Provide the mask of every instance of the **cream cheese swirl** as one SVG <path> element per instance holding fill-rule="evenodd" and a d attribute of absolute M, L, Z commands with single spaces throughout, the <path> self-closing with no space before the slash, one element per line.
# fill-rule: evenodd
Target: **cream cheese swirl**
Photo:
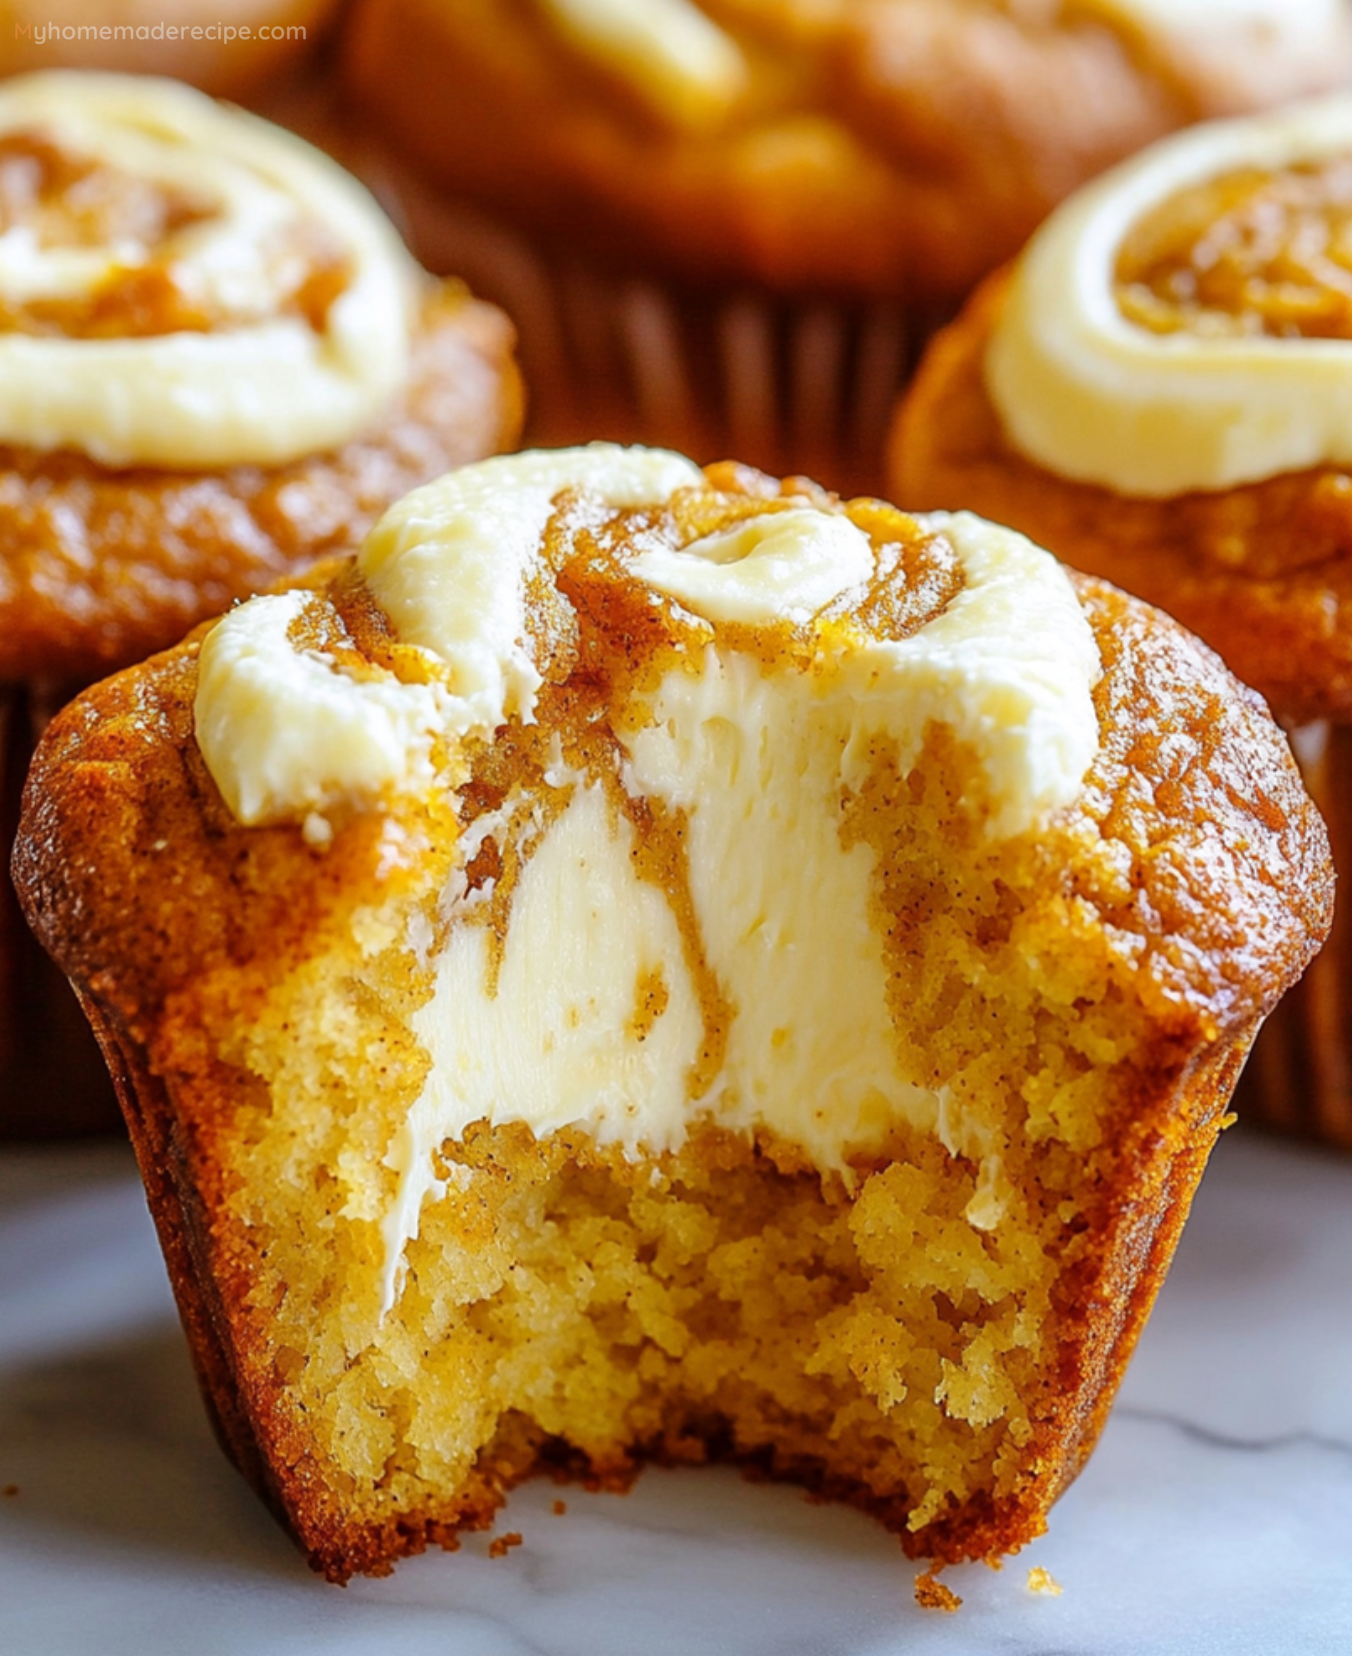
<path fill-rule="evenodd" d="M 1252 99 L 1254 108 L 1314 88 L 1336 84 L 1345 65 L 1352 22 L 1346 0 L 1081 0 L 1081 10 L 1096 11 L 1116 27 L 1158 43 L 1186 69 L 1214 87 L 1217 111 L 1238 107 L 1237 100 Z"/>
<path fill-rule="evenodd" d="M 637 872 L 635 831 L 597 778 L 552 761 L 543 785 L 560 796 L 516 882 L 496 968 L 484 927 L 454 922 L 471 904 L 463 872 L 482 837 L 514 833 L 511 799 L 468 825 L 441 908 L 450 926 L 433 967 L 433 993 L 411 1019 L 429 1071 L 382 1157 L 396 1188 L 382 1219 L 381 1309 L 396 1303 L 406 1245 L 418 1234 L 423 1204 L 443 1189 L 434 1150 L 478 1121 L 523 1122 L 539 1136 L 577 1125 L 629 1155 L 675 1148 L 701 1115 L 740 1133 L 764 1125 L 832 1171 L 905 1119 L 974 1157 L 989 1149 L 966 1129 L 949 1090 L 903 1072 L 891 1034 L 886 965 L 873 902 L 874 852 L 842 836 L 843 801 L 862 795 L 879 764 L 912 769 L 934 724 L 946 725 L 985 775 L 985 833 L 993 840 L 1024 833 L 1077 795 L 1099 745 L 1092 690 L 1101 666 L 1092 632 L 1063 569 L 1021 536 L 961 513 L 918 520 L 953 545 L 964 582 L 937 616 L 905 639 L 876 638 L 854 616 L 878 566 L 873 540 L 838 507 L 806 497 L 775 500 L 733 525 L 680 542 L 657 517 L 646 517 L 621 556 L 630 574 L 704 623 L 651 686 L 633 693 L 615 727 L 620 786 L 684 822 L 689 895 L 707 963 L 734 1009 L 719 1074 L 696 1098 L 690 1090 L 705 1037 L 700 995 L 668 894 Z M 427 789 L 435 745 L 533 717 L 542 675 L 528 644 L 525 589 L 547 562 L 547 525 L 566 491 L 594 529 L 610 510 L 661 507 L 681 491 L 707 488 L 702 472 L 678 454 L 600 445 L 496 458 L 453 474 L 398 504 L 368 538 L 360 567 L 402 644 L 426 653 L 439 683 L 347 682 L 330 654 L 305 648 L 297 629 L 310 595 L 254 599 L 223 619 L 203 644 L 196 713 L 199 746 L 230 807 L 242 821 L 302 820 L 313 844 L 326 843 L 314 816 L 336 803 L 373 807 L 399 789 Z M 812 661 L 760 661 L 737 628 L 788 626 L 816 644 Z M 968 1215 L 978 1227 L 996 1223 L 999 1203 L 986 1191 Z M 659 1007 L 648 1028 L 635 1025 L 645 997 Z M 819 1016 L 825 983 L 834 986 L 833 1015 Z"/>
<path fill-rule="evenodd" d="M 404 498 L 371 531 L 358 565 L 401 642 L 427 652 L 439 674 L 434 706 L 426 685 L 362 687 L 360 694 L 325 685 L 323 742 L 305 743 L 306 701 L 330 667 L 310 662 L 298 670 L 288 632 L 295 618 L 281 599 L 254 599 L 225 616 L 204 642 L 196 708 L 199 744 L 227 800 L 243 822 L 296 819 L 324 804 L 370 805 L 392 787 L 422 785 L 431 730 L 448 739 L 488 735 L 507 718 L 532 722 L 541 675 L 527 644 L 525 584 L 536 571 L 546 524 L 559 494 L 574 488 L 614 509 L 661 506 L 679 490 L 704 484 L 695 464 L 669 451 L 595 444 L 585 448 L 501 456 L 464 468 Z M 943 612 L 902 642 L 834 634 L 822 670 L 848 705 L 851 736 L 840 759 L 848 786 L 871 737 L 884 734 L 910 764 L 931 721 L 948 723 L 984 766 L 991 800 L 990 833 L 1012 837 L 1075 796 L 1098 745 L 1091 691 L 1100 667 L 1092 634 L 1061 566 L 1027 539 L 967 514 L 937 514 L 921 523 L 950 537 L 965 575 L 964 586 Z M 712 624 L 801 625 L 867 582 L 874 568 L 869 539 L 838 510 L 788 503 L 680 548 L 646 545 L 630 560 L 633 573 Z M 340 782 L 318 774 L 319 755 L 343 750 L 342 718 L 354 727 Z M 411 731 L 416 757 L 404 765 L 391 750 Z M 415 699 L 406 719 L 392 719 L 390 699 Z M 268 713 L 268 684 L 287 713 L 280 721 Z"/>
<path fill-rule="evenodd" d="M 985 364 L 987 390 L 1015 447 L 1052 473 L 1133 496 L 1165 498 L 1196 490 L 1217 490 L 1320 464 L 1352 464 L 1352 340 L 1153 332 L 1127 319 L 1116 301 L 1114 272 L 1124 239 L 1143 216 L 1183 189 L 1248 167 L 1271 171 L 1352 152 L 1352 97 L 1336 95 L 1257 118 L 1199 126 L 1160 144 L 1114 170 L 1064 204 L 1035 236 L 1016 267 L 1004 311 L 990 341 Z"/>
<path fill-rule="evenodd" d="M 0 441 L 45 450 L 73 449 L 109 466 L 143 465 L 187 469 L 280 464 L 342 445 L 372 423 L 406 381 L 418 275 L 410 258 L 373 200 L 335 164 L 289 133 L 170 81 L 51 71 L 0 86 L 0 136 L 34 133 L 74 161 L 106 167 L 204 203 L 206 210 L 153 246 L 131 234 L 108 246 L 80 245 L 78 238 L 42 240 L 22 219 L 0 232 L 0 299 L 12 306 L 87 297 L 126 272 L 163 264 L 178 290 L 221 319 L 213 330 L 90 339 L 15 332 L 0 334 Z M 346 278 L 318 325 L 279 308 L 288 274 L 277 254 L 278 237 L 305 223 L 316 225 L 341 254 Z"/>
<path fill-rule="evenodd" d="M 711 20 L 694 0 L 539 0 L 554 27 L 581 52 L 623 79 L 653 111 L 678 126 L 697 128 L 713 124 L 725 115 L 745 86 L 749 69 L 735 39 Z"/>

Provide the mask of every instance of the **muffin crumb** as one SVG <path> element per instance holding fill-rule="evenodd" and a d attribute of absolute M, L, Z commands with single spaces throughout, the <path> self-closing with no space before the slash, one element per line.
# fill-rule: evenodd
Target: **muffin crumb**
<path fill-rule="evenodd" d="M 523 1544 L 523 1535 L 519 1532 L 509 1532 L 491 1541 L 488 1550 L 488 1556 L 492 1559 L 499 1559 L 507 1556 L 510 1550 Z"/>
<path fill-rule="evenodd" d="M 914 1590 L 915 1602 L 923 1609 L 953 1612 L 961 1608 L 962 1599 L 938 1579 L 937 1572 L 927 1571 L 917 1578 Z"/>
<path fill-rule="evenodd" d="M 1063 1589 L 1061 1585 L 1044 1567 L 1034 1566 L 1029 1569 L 1027 1580 L 1027 1590 L 1031 1593 L 1040 1595 L 1058 1597 L 1062 1595 Z"/>

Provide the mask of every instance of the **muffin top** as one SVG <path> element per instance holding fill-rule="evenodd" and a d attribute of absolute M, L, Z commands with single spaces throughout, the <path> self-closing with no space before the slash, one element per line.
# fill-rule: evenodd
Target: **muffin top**
<path fill-rule="evenodd" d="M 1014 447 L 1058 476 L 1109 487 L 1125 495 L 1158 498 L 1220 490 L 1303 469 L 1352 462 L 1352 112 L 1352 97 L 1336 96 L 1261 117 L 1193 129 L 1122 165 L 1059 209 L 1021 257 L 986 352 L 986 386 Z"/>
<path fill-rule="evenodd" d="M 992 277 L 930 348 L 904 400 L 889 447 L 892 487 L 918 507 L 961 501 L 1030 535 L 1078 568 L 1100 575 L 1165 608 L 1217 649 L 1237 675 L 1261 691 L 1285 720 L 1352 718 L 1352 402 L 1352 344 L 1348 324 L 1352 101 L 1340 95 L 1258 117 L 1197 127 L 1123 164 L 1059 208 L 1013 267 Z"/>
<path fill-rule="evenodd" d="M 196 708 L 198 744 L 235 816 L 245 824 L 313 819 L 317 812 L 373 804 L 392 789 L 425 789 L 436 772 L 431 750 L 444 746 L 452 772 L 504 723 L 537 724 L 546 684 L 565 682 L 582 668 L 581 615 L 596 609 L 613 725 L 635 722 L 647 686 L 669 671 L 696 671 L 704 649 L 719 641 L 811 686 L 818 698 L 835 686 L 858 706 L 860 746 L 885 733 L 907 764 L 919 747 L 928 717 L 944 716 L 975 749 L 987 779 L 992 832 L 1017 833 L 1075 794 L 1098 739 L 1089 694 L 1098 664 L 1088 627 L 1059 568 L 1021 538 L 961 517 L 920 527 L 891 509 L 842 508 L 803 480 L 784 489 L 731 472 L 732 489 L 711 489 L 699 467 L 670 451 L 596 446 L 525 453 L 479 463 L 415 492 L 389 511 L 364 542 L 354 577 L 389 633 L 387 676 L 372 678 L 375 637 L 357 645 L 369 664 L 350 682 L 326 660 L 351 623 L 296 595 L 261 598 L 223 618 L 204 643 Z M 321 634 L 320 656 L 296 649 L 296 627 Z M 592 562 L 585 606 L 565 595 Z"/>
<path fill-rule="evenodd" d="M 0 441 L 44 451 L 75 450 L 105 465 L 187 468 L 282 464 L 348 442 L 376 420 L 406 383 L 421 276 L 375 203 L 342 171 L 290 135 L 172 82 L 55 72 L 10 81 L 0 92 Z"/>
<path fill-rule="evenodd" d="M 435 283 L 418 268 L 371 197 L 328 159 L 284 131 L 172 82 L 62 72 L 13 79 L 0 89 L 0 678 L 79 683 L 171 642 L 204 616 L 327 552 L 354 546 L 390 501 L 449 466 L 493 452 L 519 430 L 520 398 L 508 322 L 453 283 Z"/>
<path fill-rule="evenodd" d="M 1335 83 L 1352 68 L 1352 29 L 1344 0 L 1309 0 L 1295 7 L 1262 0 L 1177 8 L 1149 0 L 1096 0 L 1086 5 L 896 0 L 539 0 L 517 5 L 401 6 L 398 0 L 365 0 L 352 25 L 348 63 L 353 84 L 434 172 L 577 243 L 700 279 L 752 278 L 774 289 L 949 299 L 1016 248 L 1053 204 L 1109 163 L 1201 115 L 1251 108 Z M 446 120 L 388 73 L 401 49 L 418 76 L 452 89 Z M 530 119 L 501 121 L 503 109 Z"/>
<path fill-rule="evenodd" d="M 517 863 L 483 842 L 509 798 L 552 821 L 589 779 L 603 781 L 614 813 L 635 818 L 647 879 L 665 890 L 658 814 L 724 810 L 723 792 L 691 791 L 681 730 L 778 728 L 811 772 L 821 743 L 833 807 L 865 794 L 878 767 L 901 779 L 941 742 L 963 855 L 1008 854 L 1073 929 L 1080 904 L 1162 1028 L 1216 1036 L 1271 1006 L 1328 922 L 1327 844 L 1283 740 L 1258 701 L 1175 624 L 1097 583 L 1076 582 L 1022 538 L 962 516 L 915 519 L 877 501 L 840 502 L 799 478 L 780 484 L 730 463 L 701 472 L 677 455 L 600 448 L 487 462 L 408 497 L 370 535 L 359 560 L 322 569 L 302 588 L 252 601 L 168 654 L 92 690 L 53 722 L 31 776 L 15 873 L 33 922 L 67 971 L 144 1036 L 169 1002 L 221 992 L 237 1007 L 323 940 L 354 939 L 354 917 L 408 891 L 435 894 L 474 887 L 480 922 L 503 939 Z M 755 842 L 731 838 L 737 856 L 756 856 Z"/>

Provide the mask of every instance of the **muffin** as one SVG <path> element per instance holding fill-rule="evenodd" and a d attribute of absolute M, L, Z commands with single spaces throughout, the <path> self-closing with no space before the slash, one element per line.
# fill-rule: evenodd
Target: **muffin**
<path fill-rule="evenodd" d="M 174 83 L 66 73 L 15 79 L 0 86 L 0 663 L 5 848 L 32 742 L 50 711 L 77 687 L 177 640 L 194 623 L 324 554 L 355 546 L 382 510 L 416 484 L 513 442 L 520 427 L 520 392 L 506 319 L 455 284 L 426 278 L 364 190 L 295 138 Z M 116 1116 L 96 1054 L 71 1034 L 68 992 L 29 947 L 6 881 L 0 907 L 0 1080 L 0 1124 L 41 1134 Z"/>
<path fill-rule="evenodd" d="M 383 517 L 356 557 L 236 609 L 177 648 L 88 691 L 49 726 L 29 779 L 14 869 L 30 922 L 80 992 L 117 1080 L 204 1387 L 228 1451 L 335 1581 L 489 1523 L 511 1485 L 542 1465 L 621 1486 L 642 1462 L 732 1458 L 875 1512 L 913 1556 L 994 1559 L 1033 1538 L 1089 1451 L 1160 1281 L 1256 1027 L 1328 929 L 1327 841 L 1278 729 L 1212 654 L 1162 615 L 969 514 L 922 518 L 725 463 L 702 471 L 675 453 L 600 446 L 491 459 L 415 492 Z"/>
<path fill-rule="evenodd" d="M 372 177 L 399 202 L 416 249 L 433 268 L 460 268 L 520 321 L 540 441 L 607 435 L 685 445 L 709 458 L 732 452 L 773 469 L 803 469 L 842 488 L 879 490 L 887 410 L 926 336 L 991 266 L 1012 255 L 1054 203 L 1108 164 L 1197 117 L 1255 107 L 1352 78 L 1352 34 L 1345 0 L 1188 7 L 1182 20 L 1158 0 L 956 4 L 949 0 L 661 0 L 599 5 L 592 0 L 357 0 L 343 38 L 348 84 L 394 152 L 424 171 L 425 184 L 359 137 Z M 350 133 L 351 109 L 341 105 L 337 124 Z"/>
<path fill-rule="evenodd" d="M 962 501 L 1037 538 L 1075 566 L 1104 576 L 1166 608 L 1215 647 L 1239 676 L 1260 689 L 1289 729 L 1347 868 L 1352 866 L 1352 818 L 1347 785 L 1352 745 L 1352 482 L 1346 385 L 1352 382 L 1352 208 L 1352 99 L 1334 97 L 1264 117 L 1203 127 L 1159 145 L 1074 198 L 1049 221 L 1012 272 L 995 276 L 931 351 L 902 409 L 891 447 L 891 485 L 917 507 Z M 1260 1045 L 1244 1096 L 1256 1114 L 1352 1146 L 1352 960 L 1342 929 Z"/>

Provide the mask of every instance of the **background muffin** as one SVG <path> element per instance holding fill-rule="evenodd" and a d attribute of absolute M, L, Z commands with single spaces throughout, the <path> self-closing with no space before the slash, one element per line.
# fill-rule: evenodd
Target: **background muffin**
<path fill-rule="evenodd" d="M 522 320 L 525 361 L 537 394 L 535 435 L 551 441 L 603 435 L 670 441 L 712 458 L 728 451 L 776 469 L 801 469 L 845 490 L 880 488 L 879 451 L 889 403 L 925 335 L 986 270 L 1013 253 L 1053 204 L 1095 172 L 1161 134 L 1206 114 L 1260 104 L 1348 77 L 1352 38 L 1343 1 L 1197 8 L 1185 25 L 1158 4 L 954 4 L 949 0 L 637 0 L 625 6 L 566 0 L 358 0 L 343 40 L 349 85 L 397 151 L 422 169 L 430 189 L 374 154 L 367 159 L 406 211 L 415 248 L 436 269 L 448 261 Z"/>
<path fill-rule="evenodd" d="M 1339 849 L 1352 844 L 1345 786 L 1352 721 L 1352 452 L 1346 387 L 1352 380 L 1348 187 L 1352 172 L 1352 103 L 1342 97 L 1180 136 L 1124 166 L 1057 212 L 1010 275 L 995 277 L 933 347 L 901 412 L 891 450 L 893 487 L 910 503 L 936 505 L 959 498 L 1042 539 L 1070 562 L 1108 577 L 1168 609 L 1208 640 L 1287 722 Z M 1256 1054 L 1247 1094 L 1254 1109 L 1352 1145 L 1352 964 L 1341 928 Z"/>
<path fill-rule="evenodd" d="M 0 682 L 5 688 L 5 794 L 12 814 L 31 743 L 54 706 L 79 685 L 177 639 L 193 622 L 328 551 L 353 545 L 390 501 L 421 481 L 513 441 L 522 403 L 507 320 L 456 284 L 426 279 L 365 191 L 297 139 L 171 82 L 71 74 L 19 78 L 0 87 L 0 309 Z M 81 1117 L 83 1051 L 39 1010 L 66 991 L 38 975 L 6 885 L 9 999 L 0 1004 L 0 1089 L 6 1125 L 47 1133 Z"/>

